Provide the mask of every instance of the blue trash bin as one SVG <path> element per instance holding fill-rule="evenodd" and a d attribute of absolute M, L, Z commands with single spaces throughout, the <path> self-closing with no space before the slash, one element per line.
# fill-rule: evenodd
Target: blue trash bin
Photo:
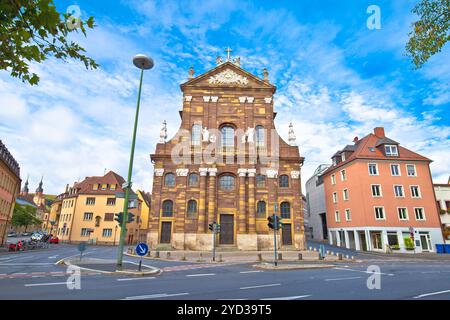
<path fill-rule="evenodd" d="M 446 253 L 450 254 L 450 244 L 445 244 L 444 247 L 445 254 Z"/>
<path fill-rule="evenodd" d="M 438 254 L 442 254 L 445 253 L 445 249 L 444 244 L 436 244 L 436 251 Z"/>

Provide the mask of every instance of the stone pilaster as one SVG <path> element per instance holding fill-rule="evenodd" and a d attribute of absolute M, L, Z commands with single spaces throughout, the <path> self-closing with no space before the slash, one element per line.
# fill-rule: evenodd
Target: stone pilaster
<path fill-rule="evenodd" d="M 256 218 L 255 197 L 255 177 L 256 169 L 249 169 L 247 170 L 249 178 L 248 183 L 248 232 L 251 234 L 256 233 Z"/>
<path fill-rule="evenodd" d="M 198 225 L 197 227 L 198 233 L 205 233 L 206 227 L 206 184 L 207 168 L 199 168 L 200 178 L 199 186 L 200 190 L 199 200 L 198 217 Z"/>
<path fill-rule="evenodd" d="M 246 191 L 245 189 L 246 185 L 245 176 L 246 178 L 247 169 L 238 169 L 239 181 L 239 202 L 237 220 L 238 225 L 237 232 L 238 234 L 242 234 L 246 233 L 247 228 L 246 213 Z"/>
<path fill-rule="evenodd" d="M 208 224 L 215 220 L 215 212 L 216 202 L 215 204 L 216 196 L 216 178 L 217 168 L 208 168 L 209 177 L 208 194 L 208 210 L 207 219 L 206 223 Z"/>

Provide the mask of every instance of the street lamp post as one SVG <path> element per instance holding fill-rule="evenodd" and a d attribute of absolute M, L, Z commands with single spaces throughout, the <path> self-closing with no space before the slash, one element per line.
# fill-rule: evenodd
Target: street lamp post
<path fill-rule="evenodd" d="M 118 225 L 115 226 L 114 239 L 113 246 L 115 246 L 116 242 L 116 235 L 118 227 Z"/>
<path fill-rule="evenodd" d="M 131 150 L 130 157 L 127 180 L 122 187 L 125 189 L 125 194 L 123 216 L 123 222 L 121 226 L 121 230 L 118 249 L 117 266 L 119 270 L 122 266 L 123 256 L 123 251 L 126 233 L 126 225 L 128 210 L 128 204 L 131 186 L 132 169 L 133 165 L 135 145 L 137 128 L 139 112 L 142 83 L 144 70 L 147 70 L 152 68 L 154 64 L 153 60 L 147 56 L 142 54 L 137 54 L 133 59 L 133 63 L 137 68 L 141 69 L 140 81 L 137 101 L 137 105 L 135 117 Z"/>

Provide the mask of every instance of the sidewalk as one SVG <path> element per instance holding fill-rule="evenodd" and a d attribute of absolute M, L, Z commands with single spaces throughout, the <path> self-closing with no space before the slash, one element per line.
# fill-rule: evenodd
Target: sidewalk
<path fill-rule="evenodd" d="M 142 258 L 151 259 L 155 259 L 175 261 L 186 261 L 200 263 L 211 262 L 213 257 L 212 251 L 171 250 L 165 251 L 158 251 L 154 250 L 149 252 L 149 254 Z M 274 261 L 274 251 L 222 251 L 216 252 L 215 259 L 216 262 L 235 263 L 240 263 L 268 261 Z M 339 256 L 328 254 L 324 260 L 319 260 L 319 253 L 315 251 L 291 251 L 277 251 L 277 255 L 281 254 L 281 261 L 308 261 L 323 262 L 352 261 L 352 256 L 342 256 L 343 260 L 339 260 Z M 129 247 L 126 253 L 134 256 L 134 248 Z M 299 254 L 301 254 L 301 259 L 299 259 Z"/>

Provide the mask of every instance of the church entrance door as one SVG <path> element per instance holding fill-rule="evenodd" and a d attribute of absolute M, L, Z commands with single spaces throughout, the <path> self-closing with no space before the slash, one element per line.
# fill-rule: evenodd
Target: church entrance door
<path fill-rule="evenodd" d="M 234 244 L 234 216 L 230 214 L 220 214 L 220 225 L 219 244 L 224 245 L 230 245 Z"/>
<path fill-rule="evenodd" d="M 171 241 L 171 222 L 162 222 L 161 229 L 161 234 L 160 243 L 170 243 Z"/>
<path fill-rule="evenodd" d="M 282 224 L 282 244 L 285 245 L 292 245 L 292 239 L 291 224 Z"/>

